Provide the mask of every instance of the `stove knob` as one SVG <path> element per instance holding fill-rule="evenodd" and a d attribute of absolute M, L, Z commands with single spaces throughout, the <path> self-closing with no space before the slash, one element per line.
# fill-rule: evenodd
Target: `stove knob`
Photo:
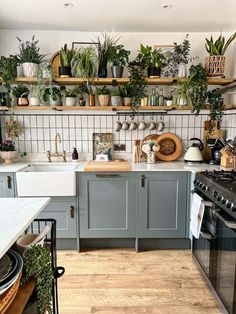
<path fill-rule="evenodd" d="M 235 207 L 234 203 L 231 203 L 230 209 L 232 210 L 230 211 L 236 211 L 236 207 Z"/>
<path fill-rule="evenodd" d="M 219 196 L 217 196 L 217 201 L 221 202 L 222 196 L 217 195 Z"/>
<path fill-rule="evenodd" d="M 213 191 L 212 195 L 213 195 L 214 198 L 217 198 L 218 194 L 217 191 Z"/>
<path fill-rule="evenodd" d="M 199 183 L 199 188 L 203 189 L 201 188 L 203 188 L 203 183 Z"/>
<path fill-rule="evenodd" d="M 222 205 L 225 205 L 226 203 L 226 199 L 225 201 L 224 196 L 223 198 L 222 196 L 220 201 Z"/>
<path fill-rule="evenodd" d="M 209 187 L 208 186 L 204 184 L 202 188 L 203 191 L 208 191 L 209 189 Z"/>
<path fill-rule="evenodd" d="M 226 201 L 226 208 L 229 208 L 230 210 L 232 203 L 227 200 Z"/>

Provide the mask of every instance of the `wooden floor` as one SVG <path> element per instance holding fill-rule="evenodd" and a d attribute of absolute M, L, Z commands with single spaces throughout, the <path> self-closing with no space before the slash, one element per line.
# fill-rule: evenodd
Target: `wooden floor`
<path fill-rule="evenodd" d="M 186 250 L 176 251 L 152 251 L 136 253 L 132 250 L 126 249 L 115 249 L 99 250 L 98 249 L 79 253 L 72 251 L 58 251 L 58 265 L 65 267 L 66 271 L 63 277 L 59 278 L 59 304 L 60 314 L 86 314 L 90 313 L 107 314 L 151 314 L 155 313 L 172 314 L 197 314 L 201 313 L 212 314 L 222 313 L 218 308 L 213 296 L 209 290 L 197 268 L 192 260 L 191 252 Z"/>

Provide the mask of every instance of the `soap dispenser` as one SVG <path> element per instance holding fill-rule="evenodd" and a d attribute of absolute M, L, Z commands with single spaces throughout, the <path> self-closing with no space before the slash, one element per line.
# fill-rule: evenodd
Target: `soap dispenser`
<path fill-rule="evenodd" d="M 77 162 L 79 157 L 78 154 L 77 149 L 75 148 L 73 148 L 72 156 L 72 160 L 73 162 Z"/>

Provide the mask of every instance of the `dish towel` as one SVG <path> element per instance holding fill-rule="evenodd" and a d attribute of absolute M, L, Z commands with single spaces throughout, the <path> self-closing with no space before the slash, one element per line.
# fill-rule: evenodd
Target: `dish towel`
<path fill-rule="evenodd" d="M 190 225 L 190 229 L 194 237 L 198 239 L 200 234 L 203 217 L 204 213 L 205 205 L 203 200 L 198 194 L 194 193 L 193 196 L 191 208 Z"/>

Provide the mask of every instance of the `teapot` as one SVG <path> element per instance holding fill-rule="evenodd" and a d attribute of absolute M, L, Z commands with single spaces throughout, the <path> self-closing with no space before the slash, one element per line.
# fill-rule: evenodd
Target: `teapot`
<path fill-rule="evenodd" d="M 196 141 L 199 143 L 193 142 L 192 146 L 187 149 L 185 149 L 186 151 L 184 158 L 185 162 L 198 162 L 198 163 L 203 161 L 203 154 L 202 156 L 203 145 L 202 141 L 198 138 L 191 138 L 190 141 Z"/>

